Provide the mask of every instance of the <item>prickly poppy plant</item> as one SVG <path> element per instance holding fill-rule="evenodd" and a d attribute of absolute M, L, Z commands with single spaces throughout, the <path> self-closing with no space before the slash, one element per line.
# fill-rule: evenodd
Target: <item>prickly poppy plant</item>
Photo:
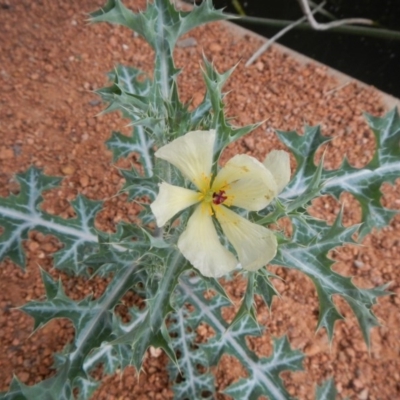
<path fill-rule="evenodd" d="M 151 346 L 162 349 L 170 358 L 169 375 L 176 399 L 216 398 L 215 380 L 209 368 L 217 365 L 224 353 L 236 357 L 248 374 L 223 391 L 234 399 L 257 399 L 262 395 L 272 400 L 291 399 L 279 374 L 286 370 L 296 371 L 302 368 L 303 353 L 291 348 L 286 336 L 275 339 L 271 357 L 260 357 L 247 346 L 246 337 L 261 335 L 262 329 L 256 322 L 254 296 L 259 295 L 269 307 L 276 292 L 266 264 L 273 264 L 298 270 L 310 278 L 316 287 L 320 303 L 318 329 L 324 328 L 332 341 L 335 322 L 342 318 L 333 301 L 333 295 L 341 296 L 354 312 L 365 340 L 369 345 L 370 329 L 379 324 L 371 309 L 378 297 L 387 294 L 386 287 L 359 289 L 350 279 L 332 271 L 328 253 L 344 244 L 359 241 L 374 228 L 385 227 L 396 212 L 382 207 L 380 187 L 385 182 L 393 183 L 400 174 L 400 119 L 395 109 L 382 118 L 365 116 L 377 139 L 374 157 L 364 169 L 353 168 L 345 159 L 338 170 L 328 170 L 313 161 L 319 147 L 327 141 L 318 127 L 306 127 L 303 136 L 293 132 L 276 132 L 297 161 L 296 171 L 290 176 L 288 152 L 272 151 L 262 163 L 246 155 L 236 155 L 220 168 L 219 158 L 225 147 L 256 128 L 257 124 L 240 128 L 233 127 L 225 115 L 222 88 L 231 71 L 220 74 L 207 59 L 202 60 L 206 93 L 200 105 L 192 110 L 178 98 L 177 75 L 172 54 L 178 38 L 199 25 L 226 18 L 207 0 L 189 12 L 177 11 L 168 0 L 156 0 L 142 13 L 131 12 L 118 0 L 108 0 L 105 6 L 91 15 L 91 21 L 120 24 L 142 36 L 156 52 L 153 78 L 143 79 L 143 72 L 132 67 L 118 66 L 111 75 L 112 85 L 98 91 L 110 111 L 118 110 L 133 123 L 133 131 L 130 137 L 115 132 L 107 142 L 116 159 L 135 153 L 140 156 L 141 168 L 121 171 L 126 181 L 124 189 L 132 200 L 146 198 L 139 225 L 120 223 L 113 235 L 95 229 L 94 218 L 103 205 L 79 195 L 72 203 L 77 217 L 67 220 L 41 210 L 42 192 L 57 187 L 60 178 L 46 176 L 34 166 L 18 176 L 20 194 L 0 199 L 0 259 L 6 258 L 23 267 L 25 258 L 22 244 L 32 230 L 56 236 L 64 245 L 54 256 L 54 266 L 67 273 L 89 277 L 95 274 L 110 277 L 108 286 L 100 297 L 74 301 L 65 294 L 62 284 L 42 270 L 46 299 L 27 302 L 21 309 L 33 318 L 35 330 L 55 318 L 68 318 L 74 326 L 76 336 L 63 353 L 56 356 L 55 372 L 50 378 L 28 387 L 15 376 L 8 392 L 0 395 L 0 399 L 51 400 L 90 399 L 99 384 L 90 373 L 101 364 L 105 373 L 110 374 L 129 365 L 140 371 L 147 349 Z M 322 195 L 331 195 L 338 199 L 343 192 L 351 193 L 361 204 L 362 224 L 344 228 L 340 212 L 332 226 L 311 216 L 307 209 L 313 199 Z M 232 304 L 217 278 L 240 274 L 248 281 L 240 309 L 229 324 L 222 317 L 222 309 Z M 127 291 L 134 291 L 145 300 L 145 308 L 130 308 L 131 321 L 124 324 L 114 311 Z M 332 379 L 316 389 L 316 399 L 334 399 L 336 393 Z M 290 238 L 270 226 L 284 216 L 291 221 L 293 232 Z M 196 342 L 196 330 L 200 324 L 208 324 L 215 334 L 202 344 Z M 210 288 L 214 294 L 211 298 L 205 294 Z"/>

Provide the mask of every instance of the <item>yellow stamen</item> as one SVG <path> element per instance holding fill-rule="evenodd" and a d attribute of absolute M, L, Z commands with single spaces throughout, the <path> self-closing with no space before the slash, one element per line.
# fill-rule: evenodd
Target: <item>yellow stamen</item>
<path fill-rule="evenodd" d="M 213 215 L 213 211 L 210 203 L 207 203 L 203 201 L 201 204 L 201 210 L 203 214 L 207 213 L 211 216 Z"/>

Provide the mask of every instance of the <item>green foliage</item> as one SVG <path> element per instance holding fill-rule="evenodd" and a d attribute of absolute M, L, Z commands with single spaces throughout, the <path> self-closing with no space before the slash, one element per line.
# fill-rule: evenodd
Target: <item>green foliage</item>
<path fill-rule="evenodd" d="M 181 213 L 181 226 L 169 225 L 164 230 L 154 229 L 154 218 L 148 204 L 157 197 L 159 181 L 165 180 L 173 184 L 181 184 L 182 178 L 174 169 L 154 158 L 154 149 L 191 130 L 217 129 L 216 161 L 226 146 L 254 129 L 257 125 L 240 128 L 231 125 L 225 114 L 223 86 L 233 70 L 221 74 L 204 58 L 202 71 L 207 91 L 201 105 L 189 111 L 189 106 L 180 102 L 176 85 L 179 72 L 174 66 L 172 52 L 179 37 L 200 24 L 225 18 L 222 13 L 213 9 L 210 0 L 205 1 L 191 12 L 177 12 L 167 0 L 156 0 L 142 13 L 133 13 L 118 0 L 109 0 L 103 8 L 92 14 L 92 22 L 108 22 L 123 25 L 138 32 L 155 51 L 154 79 L 131 67 L 117 66 L 110 75 L 111 85 L 97 92 L 108 105 L 107 112 L 119 110 L 134 126 L 129 137 L 114 131 L 107 143 L 115 160 L 133 154 L 137 155 L 141 166 L 121 171 L 126 181 L 123 189 L 130 200 L 142 203 L 141 226 L 121 222 L 112 235 L 94 228 L 94 219 L 102 204 L 79 195 L 71 204 L 77 216 L 67 220 L 41 210 L 42 192 L 55 188 L 61 179 L 43 175 L 41 171 L 33 167 L 16 177 L 20 185 L 20 194 L 0 199 L 0 260 L 7 257 L 22 267 L 25 263 L 23 243 L 31 230 L 56 236 L 64 247 L 54 255 L 54 266 L 71 274 L 109 276 L 110 282 L 99 298 L 87 297 L 76 302 L 66 295 L 60 282 L 55 282 L 47 272 L 41 271 L 47 297 L 43 301 L 33 300 L 20 308 L 33 318 L 35 330 L 55 318 L 68 318 L 74 326 L 75 336 L 63 353 L 56 356 L 54 376 L 28 388 L 15 377 L 7 393 L 0 394 L 0 399 L 90 399 L 99 384 L 90 374 L 100 363 L 107 375 L 132 364 L 139 372 L 148 346 L 161 347 L 171 359 L 169 370 L 176 399 L 216 397 L 213 369 L 225 354 L 236 357 L 248 374 L 223 390 L 234 399 L 256 399 L 260 396 L 268 396 L 270 400 L 291 398 L 280 377 L 281 372 L 301 370 L 303 356 L 300 351 L 291 349 L 287 337 L 275 338 L 270 357 L 261 357 L 249 348 L 245 338 L 261 336 L 263 329 L 257 324 L 254 294 L 260 295 L 269 308 L 278 293 L 270 279 L 276 277 L 264 269 L 243 275 L 247 280 L 247 288 L 239 310 L 229 324 L 222 318 L 222 310 L 232 303 L 217 280 L 197 274 L 175 246 L 189 211 Z M 366 116 L 376 139 L 376 151 L 370 163 L 363 169 L 353 168 L 345 159 L 339 170 L 329 171 L 314 162 L 316 152 L 328 139 L 322 136 L 318 127 L 306 127 L 304 134 L 278 132 L 279 137 L 293 153 L 297 161 L 297 169 L 292 179 L 280 196 L 264 211 L 247 215 L 252 221 L 264 225 L 273 223 L 285 216 L 292 221 L 293 233 L 289 238 L 277 232 L 279 247 L 273 263 L 298 270 L 307 275 L 316 286 L 320 303 L 319 328 L 324 327 L 332 340 L 335 322 L 342 317 L 332 301 L 333 295 L 343 296 L 354 312 L 368 345 L 370 329 L 378 323 L 371 310 L 378 297 L 386 294 L 385 287 L 358 289 L 349 278 L 332 271 L 328 252 L 347 243 L 355 244 L 375 227 L 380 228 L 388 224 L 395 212 L 381 206 L 381 185 L 385 182 L 392 183 L 400 174 L 400 119 L 394 109 L 382 118 Z M 362 206 L 362 224 L 344 228 L 340 212 L 333 226 L 313 217 L 307 210 L 313 199 L 325 193 L 338 197 L 344 192 L 352 193 Z M 128 291 L 134 291 L 145 300 L 145 307 L 129 307 L 130 322 L 124 324 L 114 310 Z M 316 399 L 335 399 L 336 393 L 332 379 L 316 390 Z M 206 323 L 215 333 L 204 344 L 198 343 L 196 329 Z"/>
<path fill-rule="evenodd" d="M 320 386 L 317 386 L 316 391 L 316 400 L 335 400 L 337 397 L 337 393 L 336 389 L 334 385 L 334 381 L 333 379 L 329 379 Z"/>
<path fill-rule="evenodd" d="M 27 172 L 16 175 L 17 180 L 20 184 L 20 193 L 0 200 L 0 212 L 1 218 L 0 223 L 4 230 L 1 236 L 0 249 L 0 260 L 6 256 L 18 265 L 23 266 L 25 262 L 25 258 L 21 242 L 28 237 L 28 231 L 35 230 L 47 234 L 54 235 L 62 241 L 64 247 L 55 254 L 55 262 L 59 269 L 78 274 L 83 272 L 81 261 L 86 254 L 90 254 L 96 248 L 97 238 L 93 224 L 95 215 L 101 209 L 101 202 L 95 202 L 87 199 L 80 195 L 71 203 L 77 216 L 67 220 L 47 213 L 39 208 L 42 199 L 42 192 L 55 187 L 59 183 L 60 178 L 44 176 L 39 169 L 32 167 Z"/>
<path fill-rule="evenodd" d="M 261 336 L 262 330 L 250 316 L 246 315 L 230 325 L 224 321 L 221 315 L 222 308 L 230 305 L 226 298 L 218 293 L 209 300 L 204 296 L 208 286 L 200 276 L 190 277 L 186 275 L 181 277 L 180 284 L 176 292 L 176 301 L 180 311 L 172 315 L 175 320 L 171 328 L 172 332 L 177 335 L 174 339 L 175 347 L 179 350 L 180 356 L 178 363 L 181 374 L 182 381 L 173 387 L 180 396 L 183 392 L 187 398 L 190 393 L 200 393 L 212 378 L 207 373 L 201 374 L 193 369 L 198 360 L 201 366 L 210 366 L 217 365 L 223 354 L 229 354 L 237 358 L 247 371 L 248 375 L 223 391 L 236 399 L 256 399 L 261 395 L 268 395 L 272 399 L 290 399 L 278 374 L 284 370 L 297 370 L 301 368 L 303 356 L 300 352 L 291 350 L 286 337 L 275 339 L 273 353 L 269 358 L 259 357 L 247 347 L 246 336 Z M 187 334 L 186 330 L 188 326 L 192 332 L 201 322 L 210 326 L 216 334 L 203 345 L 198 345 L 195 341 L 195 335 Z M 193 311 L 189 312 L 184 309 L 185 304 L 193 305 Z M 177 370 L 173 369 L 171 375 L 173 379 L 178 375 Z M 214 388 L 208 386 L 208 390 L 214 393 Z M 192 350 L 193 346 L 199 347 L 196 351 Z M 177 395 L 176 398 L 184 398 Z M 194 379 L 189 379 L 194 375 Z"/>

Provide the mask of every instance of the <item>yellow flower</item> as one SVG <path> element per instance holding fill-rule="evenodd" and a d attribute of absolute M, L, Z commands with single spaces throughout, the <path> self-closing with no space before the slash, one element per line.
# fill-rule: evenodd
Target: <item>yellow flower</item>
<path fill-rule="evenodd" d="M 175 186 L 165 182 L 160 184 L 160 191 L 151 208 L 156 218 L 157 224 L 160 228 L 177 213 L 194 204 L 198 204 L 190 217 L 186 228 L 178 240 L 178 247 L 186 259 L 206 277 L 219 277 L 234 269 L 239 264 L 236 258 L 220 241 L 212 219 L 216 218 L 224 234 L 235 249 L 241 266 L 246 270 L 255 271 L 268 263 L 276 254 L 277 244 L 275 236 L 269 229 L 251 222 L 229 209 L 231 205 L 251 211 L 258 211 L 266 207 L 288 182 L 290 178 L 289 154 L 284 151 L 272 151 L 263 163 L 248 155 L 237 155 L 230 159 L 214 178 L 211 173 L 212 169 L 213 151 L 216 135 L 214 130 L 208 131 L 192 131 L 162 147 L 155 153 L 156 157 L 166 160 L 173 165 L 196 186 L 197 191 Z"/>

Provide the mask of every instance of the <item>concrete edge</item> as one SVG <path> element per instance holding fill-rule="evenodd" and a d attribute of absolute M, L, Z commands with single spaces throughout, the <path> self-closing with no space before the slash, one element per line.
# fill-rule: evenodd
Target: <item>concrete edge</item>
<path fill-rule="evenodd" d="M 281 51 L 289 55 L 301 64 L 309 64 L 311 63 L 328 69 L 329 73 L 337 79 L 340 86 L 355 82 L 360 86 L 366 88 L 371 88 L 378 92 L 386 109 L 390 110 L 397 106 L 400 110 L 400 99 L 397 98 L 380 90 L 374 86 L 368 84 L 346 74 L 334 69 L 329 66 L 309 57 L 278 43 L 272 44 Z M 242 37 L 246 35 L 256 38 L 262 42 L 259 47 L 268 40 L 266 38 L 254 32 L 228 21 L 219 21 L 222 23 L 236 36 Z"/>

